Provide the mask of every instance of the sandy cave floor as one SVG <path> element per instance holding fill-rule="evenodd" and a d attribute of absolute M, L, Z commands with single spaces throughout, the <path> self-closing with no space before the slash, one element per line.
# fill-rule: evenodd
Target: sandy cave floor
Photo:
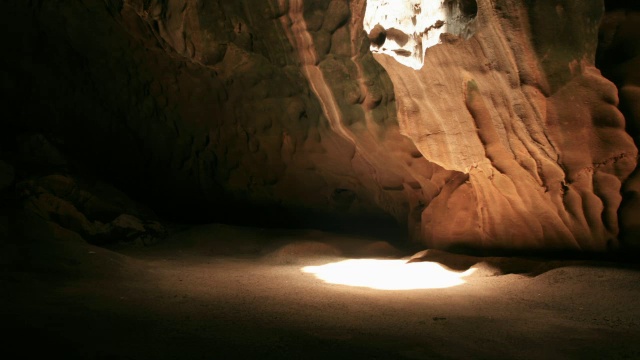
<path fill-rule="evenodd" d="M 476 272 L 464 278 L 465 284 L 448 288 L 411 290 L 380 290 L 327 283 L 301 270 L 304 266 L 331 263 L 354 257 L 381 258 L 399 254 L 386 243 L 313 231 L 268 231 L 217 225 L 187 229 L 152 247 L 121 246 L 110 250 L 80 243 L 51 243 L 20 250 L 29 263 L 2 271 L 0 306 L 3 329 L 1 353 L 12 355 L 4 358 L 29 358 L 38 355 L 93 359 L 204 359 L 277 358 L 306 359 L 348 358 L 464 359 L 473 358 L 498 359 L 640 359 L 640 272 L 637 266 L 590 261 L 537 260 L 525 263 L 535 275 L 507 274 L 485 261 L 474 265 Z M 493 259 L 507 270 L 519 259 Z M 439 254 L 441 258 L 458 264 L 456 254 Z"/>

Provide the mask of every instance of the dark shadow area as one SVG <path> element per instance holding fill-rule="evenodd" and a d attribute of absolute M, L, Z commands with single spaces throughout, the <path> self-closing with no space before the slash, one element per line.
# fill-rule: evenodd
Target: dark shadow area
<path fill-rule="evenodd" d="M 640 3 L 632 1 L 620 0 L 605 0 L 605 11 L 622 10 L 627 10 L 640 11 Z"/>
<path fill-rule="evenodd" d="M 443 5 L 448 9 L 448 14 L 456 13 L 460 12 L 464 17 L 473 18 L 477 15 L 478 10 L 478 6 L 476 0 L 446 0 Z"/>

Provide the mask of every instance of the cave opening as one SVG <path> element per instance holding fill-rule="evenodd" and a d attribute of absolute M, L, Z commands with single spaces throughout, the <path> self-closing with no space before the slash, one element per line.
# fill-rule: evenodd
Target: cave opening
<path fill-rule="evenodd" d="M 400 4 L 381 0 L 372 0 L 367 2 L 364 20 L 364 29 L 369 35 L 372 52 L 389 55 L 402 64 L 417 70 L 421 69 L 424 64 L 424 58 L 426 50 L 441 43 L 443 36 L 450 41 L 455 38 L 469 39 L 474 33 L 478 9 L 476 0 L 416 1 L 408 1 Z"/>

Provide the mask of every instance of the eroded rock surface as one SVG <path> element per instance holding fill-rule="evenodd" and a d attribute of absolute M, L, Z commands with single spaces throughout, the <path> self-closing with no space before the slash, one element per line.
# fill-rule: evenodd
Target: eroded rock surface
<path fill-rule="evenodd" d="M 422 69 L 414 72 L 387 56 L 375 56 L 388 72 L 395 85 L 398 119 L 402 129 L 417 145 L 426 158 L 448 169 L 468 174 L 468 178 L 450 193 L 439 197 L 423 213 L 423 237 L 433 247 L 444 247 L 452 243 L 501 247 L 569 248 L 600 251 L 617 245 L 618 222 L 616 212 L 621 200 L 620 185 L 635 167 L 637 152 L 632 140 L 624 129 L 624 118 L 617 108 L 618 102 L 616 87 L 600 75 L 594 64 L 598 27 L 603 8 L 600 2 L 565 1 L 561 4 L 544 1 L 531 4 L 519 1 L 499 1 L 494 3 L 480 0 L 478 4 L 477 32 L 470 40 L 447 43 L 431 48 Z"/>
<path fill-rule="evenodd" d="M 3 79 L 9 106 L 18 116 L 8 122 L 18 132 L 38 131 L 59 139 L 62 151 L 130 193 L 135 193 L 166 216 L 259 225 L 340 227 L 361 221 L 373 232 L 395 222 L 407 230 L 412 241 L 438 248 L 465 246 L 478 248 L 603 250 L 617 247 L 620 186 L 635 167 L 637 152 L 618 109 L 617 89 L 593 67 L 598 29 L 603 10 L 601 1 L 562 1 L 490 0 L 433 2 L 450 10 L 443 22 L 396 17 L 394 26 L 367 19 L 367 8 L 382 1 L 346 0 L 195 1 L 89 0 L 81 2 L 29 2 L 10 0 L 2 22 L 22 32 L 4 31 L 5 43 L 22 56 L 1 58 L 1 68 L 11 70 Z M 409 67 L 395 60 L 407 45 L 423 66 Z M 370 52 L 371 45 L 380 49 L 391 41 L 399 46 L 394 57 Z M 431 13 L 430 2 L 411 1 L 413 15 Z M 120 219 L 125 229 L 139 229 L 139 222 Z M 16 105 L 27 99 L 35 105 L 26 108 Z M 408 23 L 425 29 L 402 29 Z"/>
<path fill-rule="evenodd" d="M 605 76 L 615 83 L 619 90 L 620 102 L 620 108 L 626 119 L 626 130 L 634 139 L 636 146 L 640 143 L 640 28 L 637 23 L 640 19 L 640 6 L 619 1 L 607 1 L 608 10 L 602 22 L 600 34 L 598 64 Z M 640 250 L 640 171 L 637 167 L 632 175 L 625 183 L 622 190 L 623 201 L 619 210 L 621 233 L 621 239 L 627 244 Z"/>

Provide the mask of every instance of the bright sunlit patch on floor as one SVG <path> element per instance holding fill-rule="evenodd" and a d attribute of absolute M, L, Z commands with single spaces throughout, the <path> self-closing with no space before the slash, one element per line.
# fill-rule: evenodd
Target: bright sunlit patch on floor
<path fill-rule="evenodd" d="M 303 268 L 302 272 L 314 274 L 318 278 L 328 283 L 371 288 L 381 290 L 402 290 L 447 288 L 464 284 L 463 278 L 472 274 L 476 269 L 470 269 L 464 272 L 456 272 L 448 270 L 436 263 L 430 262 L 420 262 L 408 263 L 404 260 L 351 259 L 319 266 L 308 266 Z"/>

